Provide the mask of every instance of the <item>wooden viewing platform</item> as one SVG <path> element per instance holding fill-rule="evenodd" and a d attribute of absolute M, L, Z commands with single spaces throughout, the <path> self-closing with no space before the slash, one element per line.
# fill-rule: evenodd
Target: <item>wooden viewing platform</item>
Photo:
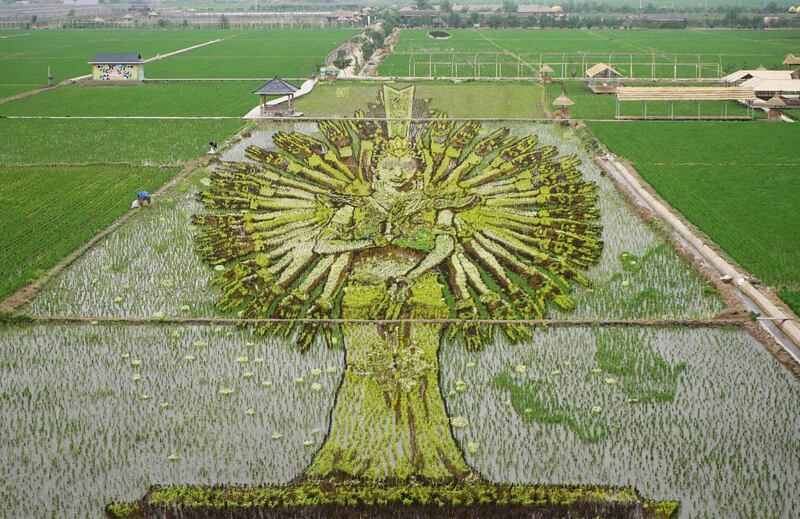
<path fill-rule="evenodd" d="M 737 86 L 721 87 L 689 87 L 679 86 L 657 87 L 630 87 L 620 86 L 617 90 L 615 119 L 622 120 L 743 120 L 752 119 L 752 109 L 750 105 L 756 98 L 753 88 Z M 723 101 L 723 112 L 719 115 L 704 115 L 700 113 L 700 103 L 707 101 Z M 643 109 L 641 115 L 621 115 L 620 103 L 629 101 L 643 102 Z M 664 115 L 647 115 L 647 101 L 669 102 L 669 113 Z M 692 101 L 697 103 L 697 110 L 695 114 L 680 114 L 676 116 L 674 112 L 674 105 L 675 101 L 680 102 Z M 746 102 L 748 112 L 747 116 L 739 115 L 728 115 L 728 101 Z"/>

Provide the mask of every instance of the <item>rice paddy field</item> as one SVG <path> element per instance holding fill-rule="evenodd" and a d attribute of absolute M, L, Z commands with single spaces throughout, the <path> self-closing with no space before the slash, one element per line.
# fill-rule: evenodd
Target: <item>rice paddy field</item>
<path fill-rule="evenodd" d="M 205 160 L 209 140 L 225 142 L 246 126 L 238 117 L 254 106 L 256 81 L 152 82 L 130 87 L 68 86 L 0 106 L 0 299 L 27 284 L 128 210 L 138 190 L 154 191 L 184 170 L 185 175 L 54 277 L 20 309 L 26 317 L 0 313 L 0 450 L 5 466 L 0 483 L 0 517 L 101 517 L 107 503 L 139 500 L 151 485 L 286 485 L 314 475 L 334 445 L 335 476 L 382 482 L 386 475 L 434 474 L 426 459 L 487 484 L 634 486 L 646 499 L 681 502 L 678 512 L 657 517 L 785 519 L 800 510 L 800 382 L 754 334 L 746 316 L 666 240 L 658 222 L 646 223 L 594 162 L 580 129 L 545 121 L 497 121 L 506 118 L 544 118 L 554 97 L 564 91 L 576 102 L 572 110 L 611 151 L 629 160 L 659 194 L 752 274 L 779 288 L 790 305 L 800 300 L 798 189 L 794 152 L 800 134 L 794 124 L 678 122 L 601 122 L 614 116 L 614 97 L 585 95 L 583 83 L 418 81 L 415 94 L 452 117 L 490 120 L 405 126 L 394 117 L 384 128 L 407 138 L 371 141 L 385 129 L 373 121 L 297 120 L 254 123 L 222 149 L 222 161 L 272 163 L 260 177 Z M 350 30 L 149 31 L 140 46 L 140 31 L 1 31 L 18 37 L 0 40 L 0 96 L 39 84 L 39 68 L 57 61 L 59 78 L 83 74 L 94 52 L 138 51 L 149 57 L 219 37 L 218 44 L 146 65 L 147 78 L 307 77 L 327 53 L 356 32 Z M 635 54 L 716 63 L 715 68 L 774 65 L 800 41 L 800 31 L 599 31 L 457 30 L 449 41 L 432 41 L 423 30 L 405 30 L 380 74 L 408 75 L 409 60 L 432 55 L 451 64 L 410 75 L 471 75 L 468 56 L 500 56 L 505 65 L 479 70 L 481 75 L 524 75 L 559 52 L 580 61 Z M 459 320 L 474 297 L 477 317 L 522 298 L 501 293 L 506 282 L 541 293 L 549 324 L 532 326 L 525 335 L 518 325 L 429 322 L 323 324 L 316 315 L 340 316 L 369 296 L 385 314 L 418 316 L 445 306 Z M 219 304 L 257 279 L 273 280 L 264 296 L 284 290 L 274 273 L 291 274 L 284 316 L 299 308 L 314 318 L 311 339 L 281 321 L 279 333 L 264 336 L 242 321 L 244 307 Z M 382 83 L 341 81 L 319 85 L 296 105 L 307 116 L 347 116 L 377 100 Z M 431 167 L 423 180 L 386 201 L 387 186 L 404 174 L 401 158 L 429 161 L 433 154 L 488 168 L 465 175 L 455 192 L 445 190 L 456 169 Z M 374 284 L 393 249 L 430 258 L 451 243 L 447 275 L 438 265 L 416 281 L 392 275 Z M 370 161 L 371 196 L 318 187 L 351 171 L 354 159 Z M 349 236 L 382 226 L 366 247 L 381 247 L 353 277 Z M 236 259 L 255 228 L 279 249 Z M 328 225 L 314 235 L 312 251 L 300 249 L 306 209 Z M 396 90 L 381 109 L 387 117 L 410 100 Z M 342 295 L 326 315 L 327 290 L 342 282 Z M 430 235 L 404 228 L 406 221 L 432 221 Z M 485 206 L 496 233 L 468 211 Z M 348 206 L 357 215 L 379 214 L 382 221 L 346 219 Z M 415 192 L 435 174 L 435 195 Z M 547 252 L 531 264 L 529 242 Z M 375 452 L 362 467 L 355 462 L 364 450 Z M 527 213 L 505 212 L 504 206 L 525 205 Z M 391 248 L 397 231 L 408 246 Z M 646 73 L 644 62 L 631 63 L 635 74 Z M 222 243 L 219 262 L 207 252 Z M 282 181 L 295 200 L 285 204 Z M 292 273 L 297 258 L 304 278 Z"/>
<path fill-rule="evenodd" d="M 582 77 L 587 68 L 599 62 L 610 64 L 627 77 L 691 78 L 704 77 L 719 77 L 730 71 L 761 66 L 780 69 L 784 56 L 798 47 L 799 31 L 703 30 L 541 30 L 519 29 L 498 30 L 464 29 L 451 30 L 449 39 L 433 40 L 424 29 L 407 29 L 402 31 L 393 53 L 380 65 L 379 74 L 384 76 L 449 77 L 536 77 L 541 64 L 549 64 L 555 71 L 553 76 Z"/>
<path fill-rule="evenodd" d="M 0 490 L 1 515 L 97 516 L 107 502 L 140 498 L 150 484 L 285 483 L 301 474 L 328 433 L 330 413 L 345 367 L 345 350 L 316 344 L 305 354 L 294 349 L 291 338 L 265 338 L 240 328 L 212 324 L 184 325 L 164 323 L 174 317 L 225 316 L 213 304 L 220 295 L 210 284 L 215 272 L 195 255 L 191 216 L 201 208 L 193 195 L 209 186 L 207 170 L 196 170 L 62 273 L 26 310 L 38 316 L 79 315 L 90 319 L 143 317 L 155 319 L 147 324 L 37 324 L 0 329 L 0 410 L 3 414 L 0 450 L 9 453 L 8 480 Z M 634 485 L 651 499 L 679 499 L 681 517 L 785 517 L 796 509 L 800 468 L 797 455 L 800 385 L 744 329 L 727 326 L 581 326 L 556 324 L 534 329 L 532 337 L 512 344 L 499 331 L 483 351 L 469 351 L 458 341 L 442 340 L 439 383 L 449 411 L 455 439 L 470 466 L 489 482 Z M 537 133 L 542 143 L 582 159 L 581 174 L 598 185 L 604 249 L 600 262 L 587 273 L 592 288 L 576 292 L 574 311 L 553 314 L 557 318 L 708 318 L 725 308 L 715 291 L 619 198 L 571 132 L 555 125 L 510 125 L 513 134 Z M 226 160 L 244 160 L 244 148 L 252 143 L 269 149 L 276 130 L 318 135 L 314 122 L 268 124 L 225 152 Z M 373 330 L 362 324 L 344 333 L 354 341 Z"/>
<path fill-rule="evenodd" d="M 153 191 L 177 173 L 177 168 L 131 167 L 83 167 L 51 168 L 44 165 L 18 168 L 0 167 L 0 178 L 3 188 L 0 192 L 0 226 L 5 244 L 0 253 L 0 297 L 8 296 L 26 284 L 109 224 L 128 209 L 137 189 Z"/>
<path fill-rule="evenodd" d="M 325 60 L 327 54 L 360 31 L 353 29 L 295 29 L 291 30 L 261 30 L 245 31 L 229 35 L 222 42 L 165 60 L 152 63 L 146 69 L 146 76 L 152 78 L 253 78 L 270 79 L 275 76 L 305 79 L 316 73 Z"/>
<path fill-rule="evenodd" d="M 214 117 L 218 116 L 241 117 L 258 104 L 258 97 L 251 93 L 264 83 L 248 81 L 236 82 L 145 83 L 127 86 L 70 85 L 0 105 L 0 115 L 13 116 L 144 116 Z"/>
<path fill-rule="evenodd" d="M 225 31 L 148 31 L 128 30 L 124 31 L 106 30 L 20 31 L 6 31 L 4 35 L 16 35 L 15 37 L 0 39 L 0 98 L 47 85 L 47 71 L 49 66 L 55 82 L 74 77 L 85 75 L 92 72 L 88 63 L 98 52 L 138 52 L 145 59 L 202 43 L 228 35 Z"/>
<path fill-rule="evenodd" d="M 543 90 L 539 85 L 526 82 L 509 82 L 500 84 L 488 82 L 448 83 L 422 82 L 414 82 L 419 96 L 423 98 L 432 100 L 432 107 L 447 112 L 451 117 L 474 118 L 534 118 L 545 117 L 542 108 Z M 362 110 L 367 103 L 375 102 L 381 83 L 365 81 L 329 84 L 319 83 L 313 91 L 297 100 L 295 108 L 306 116 L 350 116 L 357 110 Z M 403 82 L 389 83 L 398 89 L 411 84 Z"/>
<path fill-rule="evenodd" d="M 46 86 L 48 65 L 55 82 L 91 73 L 88 63 L 98 53 L 137 52 L 147 59 L 217 39 L 224 40 L 211 46 L 145 65 L 145 76 L 152 78 L 271 78 L 277 75 L 304 78 L 310 77 L 318 64 L 323 63 L 328 52 L 358 32 L 354 30 L 274 30 L 252 31 L 210 30 L 86 30 L 31 31 L 7 31 L 3 34 L 17 36 L 0 39 L 0 98 Z"/>
<path fill-rule="evenodd" d="M 787 300 L 797 311 L 796 295 L 800 289 L 800 218 L 797 211 L 800 184 L 793 149 L 800 135 L 800 130 L 793 124 L 688 122 L 668 123 L 621 123 L 591 122 L 590 126 L 595 135 L 615 153 L 631 161 L 635 168 L 656 191 L 691 222 L 705 233 L 742 267 L 771 285 L 782 289 Z"/>

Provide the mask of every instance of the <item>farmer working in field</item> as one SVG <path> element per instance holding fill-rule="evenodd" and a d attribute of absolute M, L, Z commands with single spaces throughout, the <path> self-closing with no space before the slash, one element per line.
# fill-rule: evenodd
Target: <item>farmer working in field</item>
<path fill-rule="evenodd" d="M 141 207 L 146 204 L 152 204 L 152 198 L 150 193 L 146 191 L 142 191 L 137 194 L 137 198 L 133 202 L 130 209 L 137 209 Z"/>

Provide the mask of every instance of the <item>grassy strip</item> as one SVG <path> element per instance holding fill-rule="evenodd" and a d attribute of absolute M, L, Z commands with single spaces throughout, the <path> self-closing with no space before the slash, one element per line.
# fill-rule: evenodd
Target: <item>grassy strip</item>
<path fill-rule="evenodd" d="M 213 140 L 223 142 L 237 131 L 243 124 L 237 120 L 26 120 L 0 119 L 0 165 L 62 163 L 125 163 L 146 165 L 161 164 L 179 164 L 203 155 L 208 149 L 208 141 Z"/>
<path fill-rule="evenodd" d="M 492 484 L 484 482 L 439 485 L 427 484 L 394 486 L 351 482 L 340 484 L 307 482 L 294 485 L 268 487 L 188 486 L 153 487 L 140 502 L 126 504 L 112 503 L 105 508 L 108 517 L 160 517 L 167 511 L 180 511 L 182 517 L 198 517 L 224 509 L 228 517 L 294 517 L 303 512 L 303 516 L 322 517 L 335 512 L 346 513 L 346 517 L 390 517 L 402 510 L 415 512 L 421 517 L 461 516 L 465 513 L 480 511 L 475 517 L 508 517 L 523 513 L 528 517 L 580 516 L 625 518 L 632 517 L 668 518 L 677 516 L 679 504 L 673 501 L 655 502 L 644 500 L 635 488 L 621 487 Z"/>
<path fill-rule="evenodd" d="M 790 291 L 800 291 L 800 216 L 797 211 L 797 201 L 800 196 L 800 185 L 794 150 L 800 131 L 793 125 L 772 125 L 764 123 L 688 123 L 589 123 L 595 135 L 615 153 L 630 160 L 647 182 L 676 209 L 704 232 L 740 265 L 768 283 Z"/>
<path fill-rule="evenodd" d="M 64 256 L 111 223 L 128 209 L 139 190 L 153 191 L 178 172 L 178 168 L 150 168 L 146 167 L 116 168 L 100 167 L 44 168 L 0 168 L 0 233 L 4 238 L 4 245 L 0 250 L 0 299 L 8 296 L 54 265 Z"/>
<path fill-rule="evenodd" d="M 258 97 L 251 93 L 261 85 L 257 82 L 192 82 L 188 83 L 147 83 L 121 87 L 117 86 L 75 85 L 56 89 L 26 98 L 0 105 L 0 115 L 40 116 L 242 116 L 258 104 Z"/>
<path fill-rule="evenodd" d="M 544 91 L 539 85 L 521 82 L 487 83 L 476 82 L 450 83 L 417 82 L 417 97 L 433 99 L 432 107 L 446 112 L 452 117 L 496 117 L 500 118 L 517 117 L 544 117 L 539 105 Z M 297 110 L 309 116 L 351 116 L 355 110 L 364 108 L 368 102 L 375 102 L 383 84 L 375 82 L 340 82 L 333 84 L 318 84 L 311 93 L 298 99 L 296 104 Z M 399 83 L 391 85 L 398 88 L 410 83 Z"/>

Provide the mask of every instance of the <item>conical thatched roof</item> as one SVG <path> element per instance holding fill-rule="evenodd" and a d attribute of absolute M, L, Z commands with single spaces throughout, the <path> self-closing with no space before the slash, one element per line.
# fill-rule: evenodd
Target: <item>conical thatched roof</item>
<path fill-rule="evenodd" d="M 566 107 L 574 105 L 574 102 L 563 93 L 553 101 L 552 105 L 558 107 Z"/>
<path fill-rule="evenodd" d="M 787 106 L 784 100 L 778 96 L 773 96 L 765 102 L 765 106 L 772 108 L 781 108 Z"/>

